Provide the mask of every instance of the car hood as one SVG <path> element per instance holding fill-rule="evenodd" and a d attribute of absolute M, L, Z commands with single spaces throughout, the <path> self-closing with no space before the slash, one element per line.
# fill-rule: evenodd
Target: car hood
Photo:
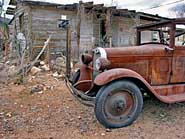
<path fill-rule="evenodd" d="M 107 57 L 112 57 L 127 56 L 125 55 L 132 56 L 163 56 L 168 55 L 166 51 L 165 50 L 166 45 L 156 44 L 146 44 L 148 45 L 135 46 L 125 47 L 109 48 L 105 48 L 106 54 L 107 52 Z"/>

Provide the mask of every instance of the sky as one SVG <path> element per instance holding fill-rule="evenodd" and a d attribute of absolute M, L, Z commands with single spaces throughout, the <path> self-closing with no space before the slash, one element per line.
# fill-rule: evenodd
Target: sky
<path fill-rule="evenodd" d="M 176 16 L 169 11 L 169 9 L 174 6 L 181 3 L 185 3 L 185 0 L 83 0 L 83 2 L 94 1 L 95 4 L 100 4 L 104 3 L 106 7 L 107 6 L 116 6 L 119 8 L 125 8 L 130 10 L 134 10 L 148 13 L 153 14 L 157 14 L 161 16 L 167 17 L 171 17 L 172 18 Z M 42 1 L 57 3 L 64 4 L 78 3 L 80 1 L 78 0 L 39 0 Z M 9 0 L 5 0 L 5 5 L 4 9 L 6 9 L 9 2 Z M 152 7 L 158 7 L 156 8 L 150 8 Z M 0 0 L 1 1 L 3 0 Z"/>

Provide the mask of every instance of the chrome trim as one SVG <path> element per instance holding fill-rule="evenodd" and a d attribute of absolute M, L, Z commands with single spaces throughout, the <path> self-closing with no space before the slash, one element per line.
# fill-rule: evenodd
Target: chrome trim
<path fill-rule="evenodd" d="M 108 59 L 107 58 L 107 54 L 104 48 L 99 47 L 96 49 L 98 49 L 100 53 L 100 57 Z"/>

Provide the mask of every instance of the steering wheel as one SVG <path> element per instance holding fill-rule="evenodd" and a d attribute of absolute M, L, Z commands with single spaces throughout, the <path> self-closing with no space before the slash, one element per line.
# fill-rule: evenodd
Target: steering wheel
<path fill-rule="evenodd" d="M 185 41 L 181 44 L 184 46 L 185 46 Z"/>

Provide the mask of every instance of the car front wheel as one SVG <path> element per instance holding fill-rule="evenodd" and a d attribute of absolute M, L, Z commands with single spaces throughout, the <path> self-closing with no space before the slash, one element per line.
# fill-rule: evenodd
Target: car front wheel
<path fill-rule="evenodd" d="M 125 80 L 117 80 L 119 81 L 114 81 L 102 87 L 99 91 L 96 96 L 95 109 L 95 114 L 97 119 L 101 124 L 107 128 L 118 128 L 125 127 L 133 123 L 138 117 L 142 109 L 143 103 L 143 98 L 141 92 L 137 86 L 133 83 L 129 81 Z"/>

